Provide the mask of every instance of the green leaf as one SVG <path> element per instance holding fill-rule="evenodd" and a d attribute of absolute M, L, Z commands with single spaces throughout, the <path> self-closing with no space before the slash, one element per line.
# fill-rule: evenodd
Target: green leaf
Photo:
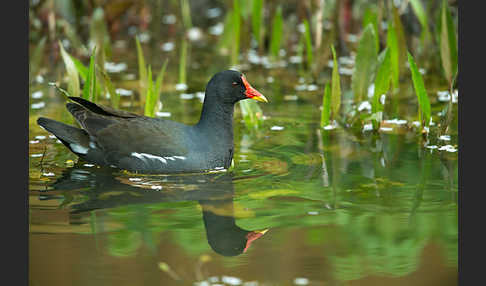
<path fill-rule="evenodd" d="M 187 42 L 185 38 L 183 38 L 181 45 L 181 50 L 179 60 L 179 83 L 187 84 L 186 83 L 186 70 L 187 50 Z"/>
<path fill-rule="evenodd" d="M 144 55 L 138 37 L 135 38 L 136 42 L 137 54 L 138 61 L 139 77 L 140 93 L 141 95 L 145 94 L 146 85 L 147 79 L 147 73 Z"/>
<path fill-rule="evenodd" d="M 76 68 L 77 69 L 79 74 L 83 80 L 84 81 L 86 81 L 88 72 L 88 67 L 84 66 L 84 65 L 81 61 L 74 57 L 70 55 L 71 59 L 74 63 Z"/>
<path fill-rule="evenodd" d="M 154 113 L 155 103 L 156 105 L 156 99 L 154 90 L 153 86 L 152 75 L 151 67 L 149 64 L 148 68 L 147 79 L 146 87 L 147 87 L 146 91 L 144 115 L 153 117 Z"/>
<path fill-rule="evenodd" d="M 331 92 L 330 87 L 328 83 L 326 83 L 324 91 L 322 107 L 323 107 L 321 114 L 321 127 L 323 127 L 329 125 L 330 120 L 331 108 Z"/>
<path fill-rule="evenodd" d="M 391 70 L 393 89 L 395 90 L 399 87 L 400 65 L 400 54 L 395 26 L 391 23 L 389 23 L 387 35 L 387 48 L 389 49 L 390 57 Z"/>
<path fill-rule="evenodd" d="M 156 112 L 157 103 L 159 102 L 160 98 L 160 91 L 162 84 L 163 79 L 168 62 L 168 59 L 166 59 L 156 79 L 155 85 L 151 87 L 153 87 L 150 93 L 150 97 L 148 94 L 147 96 L 145 106 L 145 110 L 144 112 L 146 116 L 154 117 Z"/>
<path fill-rule="evenodd" d="M 39 70 L 42 60 L 44 56 L 44 52 L 46 40 L 46 36 L 43 36 L 36 46 L 31 54 L 29 54 L 30 59 L 29 64 L 29 69 L 32 76 L 35 76 Z"/>
<path fill-rule="evenodd" d="M 71 96 L 79 97 L 80 93 L 80 88 L 79 75 L 76 67 L 70 56 L 64 49 L 61 42 L 59 40 L 59 46 L 61 51 L 61 55 L 63 59 L 67 71 L 68 77 L 68 91 Z"/>
<path fill-rule="evenodd" d="M 241 9 L 239 0 L 234 0 L 233 3 L 233 15 L 232 13 L 233 19 L 233 40 L 232 45 L 231 64 L 234 65 L 238 65 L 239 61 L 240 43 L 240 37 L 241 15 Z"/>
<path fill-rule="evenodd" d="M 408 61 L 410 66 L 410 71 L 411 69 L 413 83 L 416 95 L 418 99 L 419 105 L 419 116 L 422 128 L 425 126 L 429 126 L 430 122 L 431 114 L 431 108 L 427 93 L 424 84 L 422 76 L 419 71 L 411 54 L 407 53 L 408 57 Z"/>
<path fill-rule="evenodd" d="M 447 2 L 443 0 L 441 11 L 441 22 L 440 45 L 440 54 L 443 68 L 446 79 L 449 83 L 450 86 L 457 71 L 457 60 L 458 62 L 457 53 L 457 44 L 456 40 L 454 24 L 449 10 L 447 6 Z"/>
<path fill-rule="evenodd" d="M 118 108 L 119 106 L 120 96 L 116 91 L 112 82 L 107 72 L 106 72 L 101 69 L 97 69 L 100 70 L 104 80 L 104 85 L 110 95 L 111 106 L 114 108 Z"/>
<path fill-rule="evenodd" d="M 244 121 L 247 128 L 250 129 L 256 129 L 262 124 L 263 118 L 263 113 L 259 105 L 256 101 L 252 100 L 240 100 L 239 103 Z"/>
<path fill-rule="evenodd" d="M 404 30 L 397 8 L 393 5 L 392 4 L 393 19 L 393 23 L 394 29 L 396 33 L 397 42 L 399 58 L 399 67 L 401 73 L 404 69 L 405 63 L 407 60 L 407 48 L 405 35 Z"/>
<path fill-rule="evenodd" d="M 272 34 L 270 46 L 270 50 L 273 57 L 277 58 L 279 53 L 282 36 L 283 25 L 282 14 L 282 9 L 279 5 L 274 16 L 272 24 Z"/>
<path fill-rule="evenodd" d="M 307 63 L 307 67 L 309 68 L 312 66 L 313 58 L 312 44 L 311 37 L 310 27 L 308 22 L 306 18 L 304 21 L 305 31 L 304 35 L 306 47 Z"/>
<path fill-rule="evenodd" d="M 378 51 L 379 47 L 379 40 L 378 21 L 377 14 L 375 10 L 368 7 L 365 11 L 363 18 L 363 21 L 362 26 L 365 27 L 369 24 L 372 24 L 376 37 L 375 36 L 377 49 Z"/>
<path fill-rule="evenodd" d="M 90 63 L 85 83 L 83 89 L 83 93 L 82 97 L 87 100 L 94 101 L 92 102 L 97 102 L 96 89 L 96 80 L 95 67 L 96 49 L 93 49 L 92 53 L 90 57 Z"/>
<path fill-rule="evenodd" d="M 421 39 L 424 40 L 428 40 L 430 36 L 430 34 L 428 24 L 428 18 L 423 6 L 421 0 L 410 0 L 410 3 L 414 12 L 418 19 L 422 27 Z"/>
<path fill-rule="evenodd" d="M 331 45 L 331 49 L 333 57 L 333 67 L 331 81 L 332 86 L 331 91 L 331 118 L 336 119 L 338 116 L 341 103 L 341 92 L 340 79 L 338 63 L 336 54 L 335 49 L 333 45 Z"/>
<path fill-rule="evenodd" d="M 252 29 L 254 37 L 257 42 L 259 46 L 262 45 L 262 24 L 263 0 L 253 0 L 252 5 L 252 14 L 251 18 L 252 22 Z"/>
<path fill-rule="evenodd" d="M 374 84 L 374 93 L 372 103 L 372 113 L 378 114 L 378 119 L 373 121 L 373 125 L 376 130 L 378 125 L 381 121 L 383 109 L 383 106 L 380 101 L 380 97 L 388 92 L 390 86 L 390 82 L 392 77 L 391 68 L 391 54 L 389 49 L 385 47 L 385 50 L 380 54 L 379 61 L 379 65 L 377 73 Z"/>
<path fill-rule="evenodd" d="M 366 98 L 368 88 L 371 82 L 376 63 L 377 56 L 376 37 L 373 27 L 370 23 L 364 30 L 361 36 L 359 43 L 355 62 L 355 66 L 354 71 L 352 77 L 352 89 L 354 93 L 355 100 L 358 102 L 362 101 L 363 98 Z"/>

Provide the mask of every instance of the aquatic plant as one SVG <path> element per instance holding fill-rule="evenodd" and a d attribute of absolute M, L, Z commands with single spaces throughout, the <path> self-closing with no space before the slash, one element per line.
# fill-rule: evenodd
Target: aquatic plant
<path fill-rule="evenodd" d="M 98 101 L 96 89 L 96 68 L 95 64 L 96 56 L 96 47 L 95 50 L 94 48 L 90 57 L 90 62 L 83 89 L 82 94 L 82 98 L 96 103 Z"/>
<path fill-rule="evenodd" d="M 159 72 L 156 79 L 155 84 L 153 84 L 152 79 L 152 75 L 151 68 L 149 65 L 147 81 L 147 92 L 145 105 L 144 114 L 146 116 L 154 117 L 156 112 L 157 106 L 159 102 L 160 98 L 160 92 L 165 72 L 168 63 L 168 59 L 166 59 Z"/>
<path fill-rule="evenodd" d="M 374 83 L 374 92 L 371 107 L 372 105 L 372 122 L 374 130 L 378 129 L 379 125 L 383 118 L 383 105 L 381 101 L 381 97 L 386 95 L 390 87 L 390 82 L 392 81 L 391 64 L 391 53 L 389 48 L 385 48 L 380 54 L 378 60 L 378 68 Z"/>
<path fill-rule="evenodd" d="M 312 44 L 310 27 L 308 22 L 306 18 L 304 21 L 305 32 L 304 33 L 305 44 L 306 50 L 307 68 L 310 69 L 311 69 L 313 61 L 313 48 Z"/>
<path fill-rule="evenodd" d="M 329 125 L 331 121 L 338 117 L 341 103 L 341 85 L 340 81 L 339 68 L 336 54 L 335 49 L 333 45 L 330 46 L 333 58 L 333 66 L 331 80 L 331 89 L 326 83 L 324 91 L 320 126 L 323 127 Z"/>
<path fill-rule="evenodd" d="M 279 54 L 282 37 L 283 31 L 282 9 L 281 6 L 278 6 L 272 22 L 272 33 L 270 45 L 270 52 L 273 57 L 273 58 L 277 58 Z"/>
<path fill-rule="evenodd" d="M 368 24 L 362 33 L 359 42 L 355 63 L 355 68 L 352 77 L 352 88 L 355 101 L 359 102 L 366 98 L 368 88 L 371 83 L 372 77 L 374 73 L 376 63 L 378 48 L 376 45 L 376 37 L 373 26 L 372 24 Z"/>
<path fill-rule="evenodd" d="M 415 92 L 418 100 L 419 108 L 419 119 L 421 126 L 422 130 L 423 130 L 430 125 L 431 113 L 431 108 L 430 103 L 424 84 L 422 76 L 418 69 L 413 57 L 410 53 L 407 53 L 408 57 L 408 61 L 410 66 L 410 70 L 412 74 L 412 78 Z"/>
<path fill-rule="evenodd" d="M 253 0 L 252 3 L 252 12 L 251 16 L 252 26 L 252 30 L 253 36 L 256 41 L 258 45 L 258 49 L 261 51 L 263 47 L 263 31 L 264 26 L 262 24 L 264 7 L 263 9 L 264 4 L 264 0 Z"/>
<path fill-rule="evenodd" d="M 61 42 L 59 42 L 60 52 L 61 50 L 61 55 L 65 65 L 68 77 L 68 90 L 67 88 L 68 93 L 72 96 L 78 97 L 80 93 L 80 89 L 79 74 L 77 69 L 73 61 L 69 55 L 65 50 Z"/>
<path fill-rule="evenodd" d="M 234 66 L 238 65 L 239 61 L 240 46 L 241 14 L 240 0 L 234 0 L 233 2 L 232 19 L 233 33 L 233 37 L 231 53 L 231 65 Z"/>

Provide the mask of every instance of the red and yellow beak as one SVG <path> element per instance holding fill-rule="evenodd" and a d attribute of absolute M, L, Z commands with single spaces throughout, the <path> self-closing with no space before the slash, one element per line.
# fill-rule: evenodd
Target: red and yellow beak
<path fill-rule="evenodd" d="M 243 251 L 244 254 L 250 246 L 253 241 L 259 238 L 265 234 L 269 229 L 263 229 L 265 230 L 261 230 L 253 231 L 249 232 L 246 237 L 247 237 L 247 242 L 245 247 Z"/>
<path fill-rule="evenodd" d="M 251 86 L 246 79 L 244 75 L 242 75 L 241 78 L 244 85 L 246 89 L 245 94 L 247 98 L 249 98 L 262 102 L 268 102 L 268 101 L 265 96 L 264 96 L 258 91 Z"/>

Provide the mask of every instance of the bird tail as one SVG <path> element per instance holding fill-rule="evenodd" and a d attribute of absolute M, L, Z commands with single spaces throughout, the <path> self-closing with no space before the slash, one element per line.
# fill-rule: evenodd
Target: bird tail
<path fill-rule="evenodd" d="M 89 147 L 89 136 L 86 131 L 48 118 L 41 117 L 36 121 L 39 125 L 51 133 L 55 136 L 74 153 L 86 154 L 82 151 L 79 150 L 87 150 Z"/>

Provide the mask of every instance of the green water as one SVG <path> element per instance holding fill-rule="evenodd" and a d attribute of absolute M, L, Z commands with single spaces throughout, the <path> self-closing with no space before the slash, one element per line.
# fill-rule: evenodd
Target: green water
<path fill-rule="evenodd" d="M 65 71 L 61 61 L 45 64 L 44 82 L 34 81 L 30 86 L 29 162 L 29 278 L 32 285 L 402 285 L 457 285 L 458 253 L 458 189 L 457 108 L 456 103 L 449 137 L 440 139 L 434 132 L 426 139 L 419 135 L 413 124 L 417 120 L 417 103 L 410 78 L 403 81 L 400 94 L 385 107 L 391 118 L 406 120 L 406 124 L 386 124 L 378 134 L 342 125 L 330 131 L 319 127 L 324 84 L 329 81 L 330 67 L 314 82 L 304 75 L 298 64 L 269 69 L 247 63 L 243 70 L 249 82 L 269 99 L 269 104 L 260 104 L 265 120 L 256 131 L 245 126 L 238 104 L 235 115 L 235 145 L 234 168 L 222 173 L 170 176 L 139 176 L 111 169 L 107 170 L 81 162 L 59 142 L 35 123 L 39 115 L 75 124 L 65 107 L 65 100 L 46 82 L 61 81 Z M 229 58 L 216 52 L 208 41 L 201 45 L 189 44 L 187 79 L 188 91 L 176 91 L 179 74 L 178 47 L 169 52 L 161 52 L 159 45 L 167 40 L 155 37 L 150 45 L 144 45 L 147 59 L 154 70 L 159 70 L 164 60 L 169 58 L 161 99 L 164 112 L 170 112 L 170 119 L 192 125 L 198 120 L 202 104 L 195 93 L 204 91 L 205 84 L 214 73 L 228 68 Z M 121 96 L 121 108 L 142 114 L 143 108 L 138 105 L 137 60 L 133 38 L 123 38 L 124 45 L 113 44 L 112 62 L 128 64 L 125 71 L 110 74 L 116 87 L 133 91 L 133 96 Z M 438 100 L 436 92 L 443 89 L 436 76 L 426 82 L 431 99 L 434 122 L 447 104 Z M 350 112 L 350 76 L 342 73 L 343 113 Z M 267 229 L 266 233 L 247 245 L 243 239 L 248 232 Z M 109 100 L 102 97 L 101 103 L 109 105 Z M 443 151 L 448 144 L 455 147 Z"/>

